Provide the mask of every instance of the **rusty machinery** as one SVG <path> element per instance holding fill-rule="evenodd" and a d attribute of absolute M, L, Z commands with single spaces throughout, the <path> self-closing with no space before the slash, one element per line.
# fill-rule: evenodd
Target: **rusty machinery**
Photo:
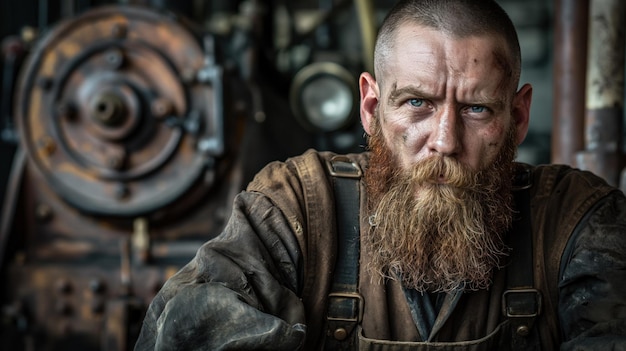
<path fill-rule="evenodd" d="M 95 9 L 60 23 L 38 41 L 24 63 L 15 93 L 15 119 L 19 133 L 20 147 L 15 157 L 7 192 L 0 235 L 0 260 L 3 264 L 1 342 L 10 350 L 129 350 L 139 329 L 144 309 L 165 280 L 193 256 L 198 246 L 223 227 L 231 198 L 243 187 L 238 155 L 249 98 L 238 74 L 222 64 L 218 43 L 214 36 L 203 33 L 184 19 L 171 14 L 140 7 L 107 6 Z"/>
<path fill-rule="evenodd" d="M 147 306 L 164 281 L 192 258 L 199 246 L 223 228 L 234 196 L 266 161 L 281 159 L 313 147 L 344 152 L 362 150 L 362 130 L 356 117 L 356 75 L 364 69 L 370 70 L 375 27 L 372 0 L 343 0 L 311 11 L 297 2 L 277 1 L 271 9 L 259 1 L 241 1 L 237 14 L 207 13 L 202 26 L 162 9 L 121 5 L 98 6 L 76 17 L 67 17 L 32 43 L 25 56 L 19 45 L 6 45 L 4 68 L 25 58 L 15 88 L 3 89 L 3 103 L 10 89 L 14 95 L 13 114 L 17 138 L 5 124 L 3 139 L 19 140 L 0 217 L 1 310 L 0 343 L 12 350 L 131 350 Z M 308 13 L 306 22 L 295 20 Z M 357 31 L 344 30 L 348 26 L 359 27 Z"/>

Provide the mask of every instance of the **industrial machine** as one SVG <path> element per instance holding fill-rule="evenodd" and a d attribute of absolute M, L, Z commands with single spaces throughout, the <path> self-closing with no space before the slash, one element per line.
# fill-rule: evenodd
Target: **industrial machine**
<path fill-rule="evenodd" d="M 25 28 L 20 35 L 3 39 L 2 142 L 16 147 L 10 163 L 2 163 L 7 176 L 0 220 L 0 342 L 5 350 L 130 350 L 134 345 L 146 308 L 165 280 L 190 260 L 202 243 L 219 233 L 228 218 L 232 199 L 264 163 L 299 153 L 310 147 L 346 152 L 360 150 L 364 142 L 356 114 L 357 99 L 356 76 L 365 66 L 362 39 L 372 42 L 374 26 L 371 3 L 345 1 L 308 11 L 299 11 L 298 25 L 309 24 L 295 29 L 295 6 L 288 1 L 271 4 L 253 1 L 189 3 L 187 13 L 161 4 L 100 3 L 77 10 L 42 29 Z M 331 31 L 356 12 L 361 13 L 361 22 L 347 22 L 357 40 L 343 52 Z"/>

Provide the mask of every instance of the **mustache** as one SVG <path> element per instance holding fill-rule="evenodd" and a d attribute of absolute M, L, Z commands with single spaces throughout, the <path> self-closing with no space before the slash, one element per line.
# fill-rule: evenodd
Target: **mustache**
<path fill-rule="evenodd" d="M 433 185 L 448 186 L 456 188 L 470 189 L 479 186 L 480 181 L 480 171 L 475 171 L 469 166 L 464 164 L 453 158 L 439 155 L 434 155 L 418 162 L 409 171 L 409 177 L 417 186 Z"/>

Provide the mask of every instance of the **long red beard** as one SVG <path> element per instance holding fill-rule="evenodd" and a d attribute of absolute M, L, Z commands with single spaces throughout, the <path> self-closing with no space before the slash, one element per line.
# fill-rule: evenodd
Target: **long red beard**
<path fill-rule="evenodd" d="M 365 176 L 368 189 L 370 208 L 373 220 L 368 239 L 371 254 L 370 269 L 373 277 L 399 279 L 405 287 L 425 291 L 450 291 L 461 287 L 474 290 L 489 287 L 494 270 L 499 264 L 506 251 L 502 236 L 512 223 L 511 197 L 512 163 L 515 156 L 514 130 L 509 131 L 506 141 L 494 163 L 482 170 L 475 171 L 451 158 L 435 157 L 424 160 L 409 170 L 403 171 L 385 143 L 377 125 L 369 143 L 372 153 L 370 164 Z M 445 184 L 437 183 L 441 176 L 446 180 Z"/>

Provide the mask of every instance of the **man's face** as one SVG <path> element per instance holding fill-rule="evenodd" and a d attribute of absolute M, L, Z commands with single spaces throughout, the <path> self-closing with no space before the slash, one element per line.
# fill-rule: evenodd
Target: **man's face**
<path fill-rule="evenodd" d="M 517 124 L 515 140 L 519 144 L 526 134 L 528 118 L 527 112 L 530 102 L 530 93 L 513 96 L 507 52 L 501 40 L 489 36 L 454 38 L 430 28 L 407 23 L 397 31 L 394 48 L 388 57 L 383 70 L 381 79 L 376 86 L 364 89 L 363 85 L 374 82 L 361 79 L 361 91 L 365 100 L 368 94 L 375 99 L 380 117 L 378 122 L 387 145 L 399 160 L 402 168 L 407 170 L 412 165 L 435 154 L 451 157 L 475 170 L 483 169 L 493 161 L 504 143 L 507 132 L 512 124 Z M 371 119 L 377 117 L 372 113 L 362 115 L 364 128 L 370 133 Z M 531 87 L 524 87 L 524 92 Z"/>
<path fill-rule="evenodd" d="M 531 87 L 525 85 L 513 98 L 510 75 L 505 53 L 497 41 L 486 37 L 455 39 L 429 29 L 417 26 L 406 26 L 397 33 L 395 49 L 388 58 L 382 79 L 378 84 L 367 73 L 361 76 L 361 109 L 363 124 L 370 137 L 371 161 L 365 177 L 373 220 L 369 238 L 371 246 L 371 267 L 376 275 L 400 278 L 405 286 L 421 290 L 447 291 L 461 286 L 478 289 L 488 287 L 493 269 L 498 266 L 505 252 L 502 237 L 511 222 L 511 194 L 512 164 L 516 147 L 526 134 Z"/>

